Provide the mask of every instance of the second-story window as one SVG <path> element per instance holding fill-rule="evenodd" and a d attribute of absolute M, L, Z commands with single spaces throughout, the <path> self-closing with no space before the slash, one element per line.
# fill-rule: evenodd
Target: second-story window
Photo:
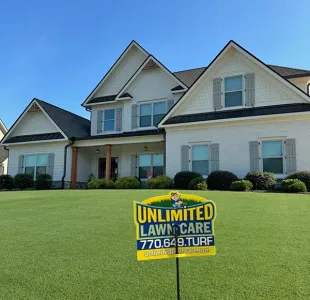
<path fill-rule="evenodd" d="M 140 104 L 140 127 L 149 127 L 156 126 L 166 113 L 167 111 L 167 103 L 166 101 L 162 101 L 160 102 L 150 103 L 144 104 Z"/>
<path fill-rule="evenodd" d="M 232 77 L 229 77 L 225 78 L 224 82 L 225 94 L 225 107 L 241 106 L 243 104 L 242 95 L 242 76 L 236 76 Z"/>
<path fill-rule="evenodd" d="M 104 131 L 106 132 L 111 131 L 115 131 L 115 109 L 107 109 L 109 110 L 104 110 Z"/>

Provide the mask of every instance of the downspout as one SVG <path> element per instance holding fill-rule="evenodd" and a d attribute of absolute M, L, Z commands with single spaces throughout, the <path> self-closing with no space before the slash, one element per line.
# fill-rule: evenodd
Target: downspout
<path fill-rule="evenodd" d="M 166 168 L 166 131 L 164 131 L 164 175 L 167 175 Z"/>
<path fill-rule="evenodd" d="M 72 146 L 74 144 L 75 140 L 75 139 L 76 138 L 72 137 L 69 142 L 64 148 L 64 163 L 63 174 L 62 178 L 61 189 L 64 189 L 65 187 L 65 180 L 67 169 L 67 165 L 66 167 L 67 161 L 67 151 L 68 147 Z"/>
<path fill-rule="evenodd" d="M 8 175 L 9 163 L 9 148 L 6 147 L 8 146 L 4 146 L 4 148 L 7 152 L 8 150 L 8 155 L 7 168 L 7 173 Z"/>

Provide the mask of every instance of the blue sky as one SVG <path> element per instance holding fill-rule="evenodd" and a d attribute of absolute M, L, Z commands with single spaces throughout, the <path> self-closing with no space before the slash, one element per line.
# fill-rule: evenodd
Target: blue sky
<path fill-rule="evenodd" d="M 213 59 L 229 40 L 233 39 L 266 63 L 302 68 L 310 70 L 310 58 L 309 53 L 310 43 L 309 0 L 275 1 L 266 0 L 254 1 L 177 0 L 137 1 L 96 1 L 62 0 L 44 1 L 40 0 L 16 1 L 2 1 L 0 13 L 0 35 L 1 39 L 0 56 L 0 117 L 9 128 L 34 96 L 86 117 L 90 115 L 80 105 L 115 61 L 132 39 L 136 40 L 170 69 L 174 71 L 205 66 Z"/>

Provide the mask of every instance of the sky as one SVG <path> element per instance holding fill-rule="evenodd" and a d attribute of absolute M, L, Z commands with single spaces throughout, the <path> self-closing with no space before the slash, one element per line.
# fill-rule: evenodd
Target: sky
<path fill-rule="evenodd" d="M 34 97 L 41 99 L 88 118 L 90 114 L 80 105 L 86 98 L 131 41 L 135 40 L 172 71 L 194 68 L 208 65 L 229 40 L 234 40 L 253 54 L 266 63 L 305 69 L 310 70 L 310 8 L 308 0 L 269 0 L 249 1 L 227 0 L 170 0 L 142 1 L 130 0 L 97 1 L 61 0 L 46 1 L 30 0 L 2 0 L 0 14 L 0 117 L 7 127 L 11 126 Z"/>

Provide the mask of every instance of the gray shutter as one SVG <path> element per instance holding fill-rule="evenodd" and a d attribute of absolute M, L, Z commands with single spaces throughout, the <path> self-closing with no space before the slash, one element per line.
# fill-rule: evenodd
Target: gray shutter
<path fill-rule="evenodd" d="M 19 155 L 18 162 L 18 173 L 20 174 L 24 172 L 24 157 L 23 155 Z"/>
<path fill-rule="evenodd" d="M 174 104 L 174 100 L 168 100 L 167 103 L 167 112 L 172 108 Z"/>
<path fill-rule="evenodd" d="M 251 141 L 249 142 L 250 154 L 250 170 L 251 172 L 255 171 L 259 171 L 260 167 L 259 164 L 260 159 L 259 154 L 259 147 L 260 143 L 257 141 Z"/>
<path fill-rule="evenodd" d="M 286 161 L 286 173 L 289 174 L 290 174 L 296 171 L 296 148 L 295 139 L 286 139 L 284 143 L 285 143 Z"/>
<path fill-rule="evenodd" d="M 54 170 L 54 162 L 55 154 L 53 153 L 49 153 L 48 156 L 47 174 L 51 175 L 53 178 Z"/>
<path fill-rule="evenodd" d="M 136 155 L 132 155 L 131 158 L 131 176 L 137 176 L 137 157 Z"/>
<path fill-rule="evenodd" d="M 255 78 L 254 73 L 249 73 L 245 75 L 245 105 L 248 106 L 254 106 L 255 104 Z"/>
<path fill-rule="evenodd" d="M 133 104 L 132 107 L 132 129 L 134 129 L 138 127 L 138 106 L 137 104 Z"/>
<path fill-rule="evenodd" d="M 214 110 L 218 110 L 222 108 L 221 98 L 222 93 L 221 91 L 222 79 L 220 78 L 215 78 L 217 79 L 213 79 L 213 106 Z"/>
<path fill-rule="evenodd" d="M 181 171 L 189 171 L 189 146 L 187 145 L 182 145 L 181 148 Z"/>
<path fill-rule="evenodd" d="M 103 130 L 103 112 L 102 110 L 98 110 L 97 113 L 97 133 L 101 133 Z"/>
<path fill-rule="evenodd" d="M 217 171 L 219 170 L 219 144 L 217 143 L 215 143 L 210 145 L 210 172 Z"/>
<path fill-rule="evenodd" d="M 116 116 L 116 131 L 120 132 L 121 130 L 122 132 L 122 108 L 117 108 L 115 112 Z"/>

